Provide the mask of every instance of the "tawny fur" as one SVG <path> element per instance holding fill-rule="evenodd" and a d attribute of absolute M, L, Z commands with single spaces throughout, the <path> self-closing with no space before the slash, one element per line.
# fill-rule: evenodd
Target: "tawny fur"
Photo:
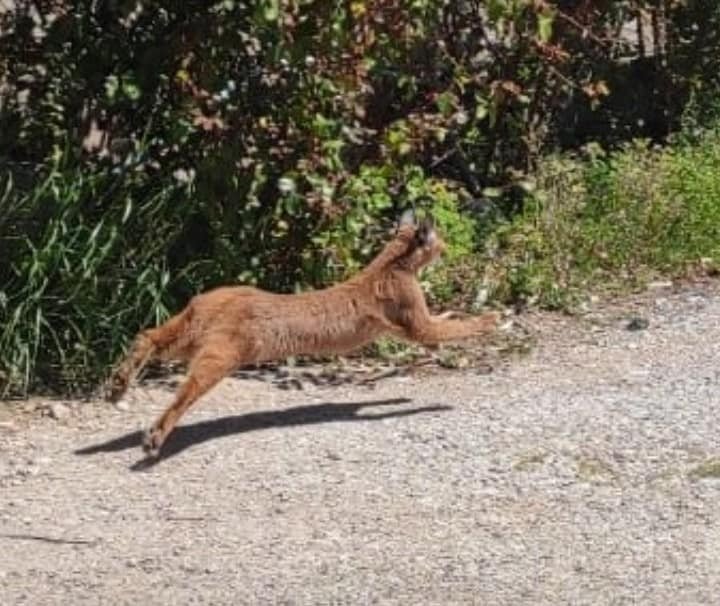
<path fill-rule="evenodd" d="M 370 343 L 384 334 L 429 345 L 491 331 L 497 324 L 498 314 L 490 313 L 460 320 L 430 315 L 417 276 L 418 272 L 441 254 L 446 246 L 432 226 L 426 223 L 418 226 L 406 220 L 400 226 L 396 235 L 370 264 L 351 279 L 326 289 L 298 294 L 276 294 L 250 287 L 222 287 L 194 297 L 185 309 L 160 326 L 140 332 L 136 337 L 129 353 L 111 378 L 108 399 L 115 402 L 122 397 L 134 376 L 150 359 L 174 359 L 189 363 L 187 377 L 178 390 L 175 399 L 147 433 L 143 446 L 147 452 L 157 456 L 162 445 L 181 417 L 194 402 L 237 367 L 296 355 L 344 353 Z"/>

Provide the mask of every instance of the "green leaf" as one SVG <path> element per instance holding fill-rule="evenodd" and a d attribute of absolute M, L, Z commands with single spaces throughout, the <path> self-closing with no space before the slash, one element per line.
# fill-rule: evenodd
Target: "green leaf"
<path fill-rule="evenodd" d="M 530 179 L 524 179 L 517 182 L 517 184 L 521 189 L 527 193 L 531 193 L 535 191 L 537 187 L 536 182 Z"/>
<path fill-rule="evenodd" d="M 113 100 L 116 96 L 117 92 L 119 88 L 119 78 L 115 75 L 111 75 L 106 78 L 105 85 L 105 89 L 106 95 L 108 99 Z"/>
<path fill-rule="evenodd" d="M 552 37 L 553 29 L 554 15 L 548 11 L 544 13 L 539 13 L 537 19 L 538 35 L 541 42 L 548 43 Z"/>
<path fill-rule="evenodd" d="M 264 16 L 267 21 L 275 21 L 278 19 L 280 11 L 279 0 L 266 0 L 264 8 Z"/>
<path fill-rule="evenodd" d="M 122 224 L 125 224 L 130 216 L 131 212 L 133 208 L 133 202 L 131 197 L 126 198 L 126 202 L 121 221 Z"/>
<path fill-rule="evenodd" d="M 122 86 L 122 90 L 125 96 L 131 100 L 135 101 L 141 97 L 141 91 L 137 84 L 131 80 L 123 79 Z"/>
<path fill-rule="evenodd" d="M 495 22 L 504 17 L 509 10 L 508 0 L 488 0 L 487 5 L 487 10 L 488 16 L 491 22 Z"/>
<path fill-rule="evenodd" d="M 409 143 L 405 142 L 404 142 L 399 145 L 398 150 L 399 155 L 403 156 L 408 154 L 412 151 L 412 147 Z"/>
<path fill-rule="evenodd" d="M 446 117 L 450 115 L 454 112 L 456 103 L 455 96 L 449 92 L 445 92 L 437 96 L 436 100 L 436 104 L 438 108 L 442 115 Z"/>

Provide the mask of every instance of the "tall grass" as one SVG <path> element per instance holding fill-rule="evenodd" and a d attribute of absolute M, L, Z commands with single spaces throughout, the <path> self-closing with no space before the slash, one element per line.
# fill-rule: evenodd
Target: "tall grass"
<path fill-rule="evenodd" d="M 122 175 L 74 170 L 63 171 L 56 166 L 30 190 L 22 191 L 15 187 L 11 172 L 2 176 L 2 196 L 0 204 L 0 260 L 0 396 L 23 395 L 30 389 L 60 388 L 64 391 L 85 389 L 101 375 L 119 352 L 130 331 L 167 315 L 169 275 L 166 265 L 166 252 L 183 222 L 171 223 L 178 191 L 171 187 L 156 190 L 116 187 Z"/>
<path fill-rule="evenodd" d="M 653 275 L 677 275 L 701 260 L 720 262 L 720 130 L 715 127 L 692 138 L 680 137 L 663 148 L 652 147 L 645 141 L 636 141 L 609 155 L 591 147 L 587 157 L 554 156 L 545 160 L 537 176 L 537 190 L 528 200 L 525 210 L 513 220 L 497 229 L 488 242 L 489 258 L 485 279 L 492 285 L 496 297 L 507 300 L 528 299 L 553 308 L 570 306 L 585 291 L 614 290 L 642 287 Z"/>

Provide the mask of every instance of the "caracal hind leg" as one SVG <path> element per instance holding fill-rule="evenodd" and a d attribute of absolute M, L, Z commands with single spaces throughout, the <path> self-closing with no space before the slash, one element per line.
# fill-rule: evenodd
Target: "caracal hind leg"
<path fill-rule="evenodd" d="M 206 393 L 232 371 L 238 364 L 237 356 L 225 352 L 219 353 L 201 349 L 191 362 L 186 380 L 180 387 L 173 402 L 156 421 L 147 433 L 143 441 L 143 449 L 151 456 L 157 456 L 163 444 L 182 416 L 200 397 Z"/>
<path fill-rule="evenodd" d="M 190 315 L 186 312 L 181 312 L 164 323 L 157 327 L 141 331 L 135 338 L 128 354 L 111 376 L 107 387 L 106 398 L 112 402 L 117 402 L 124 395 L 133 379 L 149 360 L 162 354 L 182 337 L 183 333 L 187 331 Z"/>
<path fill-rule="evenodd" d="M 113 373 L 108 384 L 106 394 L 106 399 L 111 402 L 116 402 L 120 400 L 127 390 L 131 381 L 140 370 L 157 352 L 157 346 L 153 338 L 150 336 L 151 330 L 147 330 L 140 333 L 135 337 L 129 353 L 119 366 Z"/>

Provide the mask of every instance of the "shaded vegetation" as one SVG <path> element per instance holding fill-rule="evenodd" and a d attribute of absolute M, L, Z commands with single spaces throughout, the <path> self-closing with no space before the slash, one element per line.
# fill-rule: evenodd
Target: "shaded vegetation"
<path fill-rule="evenodd" d="M 163 318 L 195 292 L 223 283 L 251 283 L 283 291 L 320 286 L 348 275 L 371 255 L 401 209 L 413 205 L 436 215 L 451 245 L 446 264 L 427 274 L 428 286 L 436 300 L 459 298 L 477 308 L 490 296 L 505 301 L 536 299 L 548 305 L 563 305 L 580 289 L 599 280 L 633 282 L 647 270 L 674 270 L 701 257 L 716 256 L 714 218 L 717 190 L 711 167 L 717 156 L 717 134 L 707 127 L 717 115 L 720 8 L 709 0 L 668 1 L 420 0 L 288 0 L 169 2 L 40 0 L 0 11 L 0 393 L 23 393 L 30 389 L 83 389 L 94 384 L 138 328 Z M 639 136 L 660 144 L 681 129 L 687 136 L 662 149 L 629 141 Z M 557 151 L 582 149 L 579 156 L 555 157 Z"/>

